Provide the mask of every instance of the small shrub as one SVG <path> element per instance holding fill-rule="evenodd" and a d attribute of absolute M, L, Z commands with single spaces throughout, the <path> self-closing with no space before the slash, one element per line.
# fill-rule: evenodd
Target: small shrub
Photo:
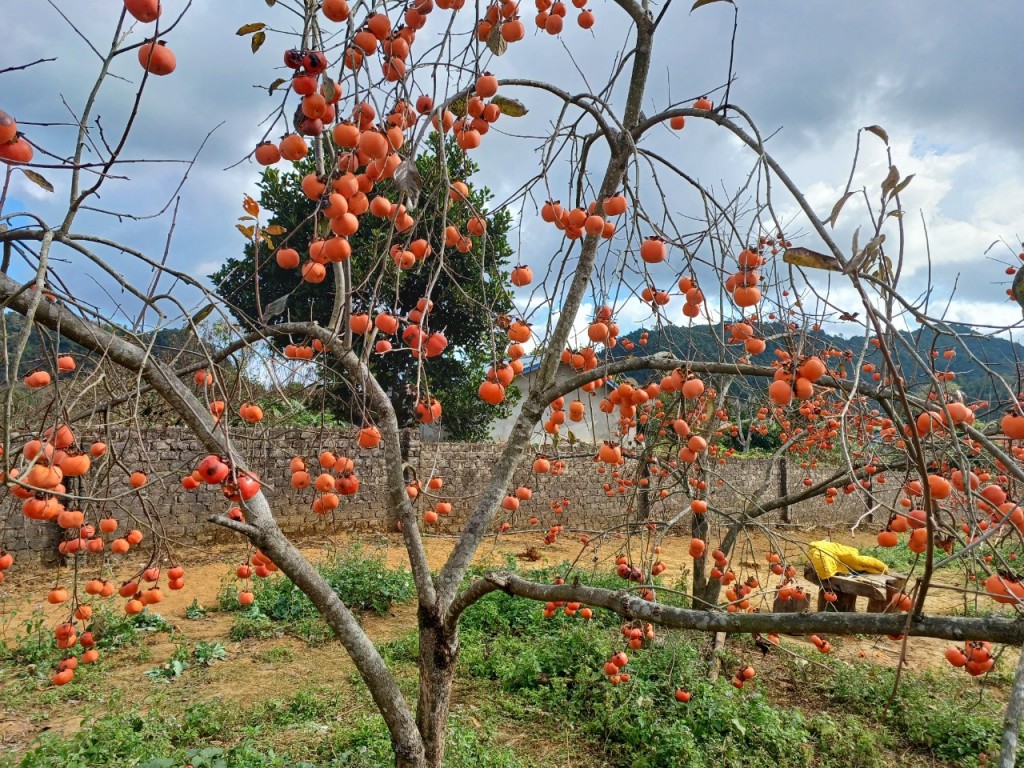
<path fill-rule="evenodd" d="M 217 661 L 227 658 L 227 651 L 223 645 L 219 642 L 200 641 L 196 645 L 193 651 L 193 656 L 197 664 L 206 666 L 210 666 Z"/>
<path fill-rule="evenodd" d="M 222 589 L 218 599 L 222 609 L 236 611 L 246 617 L 244 629 L 232 630 L 232 638 L 273 636 L 265 622 L 281 622 L 286 629 L 312 642 L 327 639 L 332 634 L 309 599 L 288 579 L 281 575 L 255 581 L 253 589 L 255 600 L 252 606 L 243 610 L 237 601 L 237 587 L 229 583 Z M 394 604 L 407 601 L 415 595 L 415 589 L 411 573 L 405 569 L 390 569 L 381 557 L 368 554 L 360 547 L 356 546 L 347 552 L 339 554 L 319 566 L 320 572 L 346 605 L 354 611 L 374 611 L 383 616 Z"/>

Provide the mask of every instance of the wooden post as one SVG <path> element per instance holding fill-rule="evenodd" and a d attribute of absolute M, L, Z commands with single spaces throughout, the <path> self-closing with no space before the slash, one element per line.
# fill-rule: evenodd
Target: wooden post
<path fill-rule="evenodd" d="M 779 460 L 778 478 L 779 498 L 785 498 L 788 494 L 788 474 L 787 469 L 788 465 L 786 457 L 782 456 Z M 789 505 L 787 504 L 781 508 L 781 522 L 788 524 L 791 522 Z"/>

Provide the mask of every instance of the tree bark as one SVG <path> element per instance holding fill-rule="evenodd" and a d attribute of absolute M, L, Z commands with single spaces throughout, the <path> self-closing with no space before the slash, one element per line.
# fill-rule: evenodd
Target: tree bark
<path fill-rule="evenodd" d="M 1004 720 L 1004 727 L 999 764 L 1000 768 L 1015 768 L 1018 748 L 1018 740 L 1021 720 L 1024 715 L 1024 648 L 1022 650 L 1016 670 L 1013 685 Z"/>
<path fill-rule="evenodd" d="M 698 558 L 693 558 L 692 588 L 691 593 L 695 598 L 702 598 L 694 601 L 692 607 L 699 610 L 704 610 L 710 607 L 702 601 L 707 585 L 707 575 L 706 571 L 707 559 L 707 553 L 705 548 L 705 553 Z M 707 541 L 710 529 L 706 514 L 702 515 L 693 515 L 691 529 L 692 537 Z"/>
<path fill-rule="evenodd" d="M 445 737 L 456 664 L 459 650 L 457 625 L 446 628 L 443 619 L 433 607 L 421 604 L 419 610 L 419 692 L 416 715 L 416 721 L 424 746 L 424 765 L 428 768 L 441 768 L 445 750 Z"/>
<path fill-rule="evenodd" d="M 706 580 L 703 591 L 700 597 L 703 601 L 706 607 L 717 605 L 718 602 L 722 584 L 720 579 L 710 578 Z M 730 557 L 737 538 L 743 527 L 743 523 L 733 523 L 729 528 L 719 547 L 726 557 Z M 746 513 L 743 519 L 747 519 Z"/>
<path fill-rule="evenodd" d="M 779 459 L 778 465 L 779 469 L 778 480 L 779 484 L 778 491 L 778 498 L 785 499 L 788 495 L 788 463 L 786 457 L 782 455 Z M 789 503 L 786 503 L 781 510 L 781 521 L 787 524 L 791 523 Z"/>
<path fill-rule="evenodd" d="M 824 633 L 839 635 L 867 634 L 872 635 L 908 635 L 954 640 L 984 639 L 996 643 L 1024 645 L 1024 622 L 997 617 L 971 617 L 894 614 L 817 612 L 807 613 L 729 613 L 722 611 L 701 611 L 678 608 L 646 600 L 624 590 L 616 591 L 577 584 L 548 585 L 529 581 L 516 574 L 504 571 L 487 573 L 483 580 L 490 588 L 472 584 L 464 594 L 478 599 L 488 592 L 500 589 L 506 593 L 542 602 L 557 601 L 572 601 L 606 609 L 626 618 L 648 621 L 661 626 L 710 632 L 807 634 Z M 458 606 L 462 611 L 471 601 L 462 600 Z"/>

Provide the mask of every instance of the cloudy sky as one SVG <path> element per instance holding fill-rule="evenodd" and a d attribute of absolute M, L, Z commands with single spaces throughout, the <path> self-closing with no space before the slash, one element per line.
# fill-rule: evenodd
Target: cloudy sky
<path fill-rule="evenodd" d="M 770 148 L 820 214 L 826 215 L 846 184 L 859 127 L 879 124 L 889 133 L 893 160 L 903 176 L 916 174 L 904 197 L 907 233 L 905 293 L 915 296 L 929 287 L 942 302 L 957 288 L 946 317 L 976 323 L 1019 322 L 1020 310 L 1005 300 L 1005 265 L 1012 262 L 1024 228 L 1024 103 L 1019 85 L 1024 55 L 1015 37 L 1024 26 L 1024 5 L 923 0 L 830 3 L 807 0 L 737 0 L 739 15 L 731 101 L 750 113 Z M 149 83 L 126 157 L 189 159 L 214 129 L 184 185 L 168 264 L 202 277 L 242 247 L 234 225 L 244 193 L 255 193 L 256 165 L 239 162 L 266 131 L 260 123 L 275 105 L 260 88 L 279 76 L 284 37 L 274 37 L 254 56 L 236 28 L 258 20 L 287 31 L 292 17 L 260 0 L 198 0 L 167 39 L 179 61 L 175 74 Z M 68 152 L 71 129 L 29 123 L 67 123 L 70 108 L 80 109 L 100 60 L 57 13 L 59 7 L 98 48 L 107 47 L 120 3 L 109 0 L 0 0 L 0 5 L 31 2 L 34 13 L 23 18 L 0 52 L 0 69 L 55 55 L 58 61 L 0 76 L 0 108 L 14 114 L 33 141 L 59 155 Z M 657 39 L 645 113 L 707 93 L 718 94 L 727 77 L 734 8 L 721 2 L 690 12 L 686 1 L 670 7 Z M 570 93 L 603 85 L 627 36 L 626 18 L 613 3 L 600 0 L 591 4 L 598 21 L 592 33 L 577 28 L 572 6 L 560 41 L 532 30 L 533 9 L 523 7 L 528 37 L 487 66 L 501 77 L 552 79 Z M 646 144 L 712 188 L 729 191 L 751 171 L 755 158 L 719 128 L 691 120 L 682 134 L 654 131 Z M 528 102 L 529 116 L 497 126 L 532 138 L 490 135 L 477 153 L 482 179 L 502 200 L 536 170 L 534 150 L 553 119 L 555 102 L 531 92 L 507 93 Z M 184 168 L 181 164 L 122 166 L 126 179 L 108 184 L 99 206 L 145 216 L 159 212 L 172 196 Z M 135 222 L 92 213 L 80 219 L 77 229 L 119 239 L 160 259 L 170 223 L 167 216 Z M 15 174 L 5 213 L 28 209 L 56 222 L 67 196 L 66 177 L 58 170 L 41 170 L 58 189 L 52 196 Z M 117 60 L 98 109 L 104 127 L 111 132 L 124 121 L 140 70 L 133 54 Z M 542 270 L 558 248 L 558 240 L 535 217 L 531 201 L 512 240 L 521 245 L 520 260 Z M 888 167 L 883 144 L 866 135 L 854 186 L 876 190 Z M 123 299 L 109 281 L 102 284 L 82 269 L 79 291 L 106 310 Z M 837 228 L 837 240 L 846 245 L 855 227 L 869 226 L 864 208 L 851 201 Z M 695 213 L 692 195 L 667 180 L 671 213 L 682 220 Z M 135 285 L 148 286 L 151 274 L 120 254 L 104 254 Z M 623 326 L 649 321 L 649 311 L 636 301 L 623 304 Z M 820 245 L 798 221 L 794 231 L 809 248 Z M 447 21 L 450 12 L 434 11 L 426 31 Z M 791 201 L 775 198 L 782 216 L 796 215 Z M 928 269 L 922 220 L 930 238 L 932 269 Z M 164 0 L 169 14 L 185 6 L 183 0 Z M 196 302 L 197 294 L 179 290 L 182 300 Z M 677 298 L 669 315 L 682 321 Z M 838 305 L 851 298 L 840 289 L 835 295 Z M 984 253 L 1000 238 L 1009 244 Z M 648 180 L 640 193 L 655 192 Z"/>

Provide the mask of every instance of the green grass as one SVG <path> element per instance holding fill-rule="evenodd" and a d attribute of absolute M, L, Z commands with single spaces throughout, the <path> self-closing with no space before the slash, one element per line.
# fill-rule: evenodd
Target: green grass
<path fill-rule="evenodd" d="M 19 676 L 47 677 L 54 666 L 70 652 L 57 649 L 52 624 L 41 611 L 35 611 L 10 640 L 0 641 L 0 667 Z M 174 629 L 160 616 L 145 609 L 141 613 L 133 615 L 100 607 L 95 613 L 89 625 L 95 636 L 97 648 L 101 650 L 101 659 L 116 648 L 140 646 L 143 634 L 154 632 L 170 632 Z"/>
<path fill-rule="evenodd" d="M 659 630 L 651 647 L 629 652 L 631 681 L 613 687 L 602 671 L 613 651 L 622 650 L 621 618 L 599 608 L 591 621 L 558 613 L 546 620 L 539 604 L 495 592 L 468 608 L 461 623 L 458 692 L 449 725 L 446 765 L 452 768 L 549 768 L 557 764 L 542 753 L 564 740 L 576 763 L 631 768 L 728 766 L 738 768 L 877 768 L 906 763 L 976 766 L 979 753 L 996 754 L 1001 730 L 999 704 L 982 695 L 986 687 L 1007 684 L 1005 664 L 980 682 L 954 671 L 905 672 L 892 706 L 886 709 L 894 681 L 894 670 L 866 663 L 851 664 L 807 651 L 826 672 L 779 654 L 761 666 L 751 645 L 735 640 L 724 650 L 722 678 L 710 684 L 702 657 L 706 635 Z M 352 674 L 353 687 L 302 687 L 291 695 L 241 703 L 183 698 L 192 678 L 227 651 L 219 642 L 181 643 L 173 658 L 189 665 L 178 674 L 154 672 L 175 685 L 154 685 L 142 709 L 123 704 L 102 685 L 101 669 L 87 668 L 68 686 L 56 689 L 33 684 L 8 699 L 15 706 L 31 693 L 36 709 L 75 700 L 95 702 L 101 713 L 72 735 L 44 734 L 16 764 L 22 768 L 84 768 L 98 765 L 146 768 L 331 768 L 391 765 L 389 735 L 363 684 Z M 337 590 L 366 611 L 412 596 L 410 576 L 356 550 L 322 565 Z M 284 630 L 310 632 L 319 619 L 306 599 L 275 579 L 258 581 L 256 609 L 237 610 L 235 625 L 276 634 Z M 380 645 L 381 656 L 395 670 L 402 691 L 414 702 L 418 643 L 415 631 Z M 28 659 L 46 660 L 51 651 L 44 628 L 29 625 L 11 646 L 0 648 L 0 674 L 8 675 Z M 143 631 L 167 626 L 153 614 L 128 617 L 120 614 L 104 617 L 108 647 L 138 643 Z M 290 645 L 276 644 L 253 654 L 258 661 L 286 664 L 297 654 Z M 729 684 L 733 670 L 752 661 L 762 674 L 740 691 Z M 528 746 L 502 747 L 501 739 L 509 733 L 529 735 Z M 621 588 L 625 584 L 615 576 L 581 576 L 606 587 Z M 796 706 L 774 700 L 789 684 L 798 697 Z M 531 579 L 548 581 L 564 567 L 529 572 Z M 685 704 L 674 701 L 676 687 L 689 689 L 694 698 Z M 221 604 L 236 609 L 225 592 Z"/>
<path fill-rule="evenodd" d="M 134 766 L 141 768 L 180 768 L 188 763 L 197 768 L 373 768 L 393 764 L 389 735 L 379 715 L 352 710 L 352 702 L 343 695 L 309 687 L 286 699 L 279 699 L 246 708 L 225 706 L 218 702 L 199 702 L 181 707 L 157 707 L 145 714 L 137 710 L 107 714 L 89 721 L 82 730 L 70 737 L 46 735 L 15 764 L 21 768 L 82 768 Z M 471 723 L 454 716 L 449 726 L 446 765 L 452 768 L 530 768 L 535 764 L 496 742 L 489 727 L 478 729 Z"/>
<path fill-rule="evenodd" d="M 856 714 L 880 718 L 880 722 L 897 733 L 913 747 L 952 764 L 975 766 L 979 753 L 998 754 L 1002 728 L 1001 714 L 992 712 L 992 703 L 981 698 L 979 689 L 965 674 L 947 670 L 927 670 L 903 676 L 891 707 L 885 710 L 894 688 L 895 670 L 866 663 L 851 664 L 833 663 L 833 674 L 827 682 L 829 698 Z M 1024 765 L 1024 755 L 1016 763 Z"/>
<path fill-rule="evenodd" d="M 230 639 L 260 638 L 264 640 L 287 631 L 311 642 L 324 641 L 332 636 L 332 632 L 320 616 L 312 602 L 289 580 L 282 575 L 253 580 L 254 603 L 243 609 L 237 602 L 238 582 L 227 583 L 221 590 L 218 600 L 221 610 L 236 611 L 236 617 Z M 318 566 L 320 572 L 346 605 L 354 611 L 385 614 L 396 604 L 408 601 L 414 597 L 415 589 L 411 573 L 405 569 L 388 568 L 382 557 L 368 553 L 357 545 L 350 550 L 336 555 Z"/>
<path fill-rule="evenodd" d="M 738 691 L 730 686 L 731 671 L 752 659 L 744 648 L 733 645 L 723 661 L 723 676 L 714 684 L 708 683 L 699 647 L 708 640 L 699 634 L 660 631 L 651 648 L 630 651 L 629 684 L 610 686 L 601 669 L 611 653 L 624 647 L 616 630 L 621 619 L 598 610 L 590 623 L 560 614 L 544 620 L 539 607 L 496 592 L 468 609 L 463 619 L 461 673 L 503 693 L 493 699 L 506 717 L 531 719 L 539 715 L 593 743 L 599 743 L 612 765 L 637 767 L 726 765 L 753 768 L 812 766 L 824 768 L 879 768 L 890 763 L 883 756 L 907 749 L 946 765 L 976 766 L 979 753 L 996 754 L 1002 727 L 990 701 L 972 708 L 963 702 L 980 700 L 979 682 L 951 672 L 905 673 L 891 714 L 884 711 L 893 685 L 893 670 L 866 664 L 849 665 L 826 656 L 833 674 L 814 672 L 804 700 L 820 702 L 804 710 L 779 707 L 767 699 L 773 681 L 760 679 Z M 678 685 L 690 690 L 694 697 L 686 705 L 675 702 L 673 694 Z M 988 684 L 1005 682 L 989 676 Z"/>

